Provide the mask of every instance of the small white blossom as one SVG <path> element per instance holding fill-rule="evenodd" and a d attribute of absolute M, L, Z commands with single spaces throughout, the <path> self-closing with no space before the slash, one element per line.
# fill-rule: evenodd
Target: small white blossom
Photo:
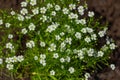
<path fill-rule="evenodd" d="M 2 64 L 3 63 L 3 59 L 1 57 L 0 59 L 0 64 Z"/>
<path fill-rule="evenodd" d="M 12 70 L 14 66 L 12 65 L 14 64 L 7 64 L 6 67 L 8 70 Z"/>
<path fill-rule="evenodd" d="M 18 20 L 20 21 L 24 21 L 24 16 L 23 16 L 19 14 L 18 15 Z"/>
<path fill-rule="evenodd" d="M 89 11 L 88 14 L 89 17 L 93 17 L 94 16 L 94 12 L 93 11 Z"/>
<path fill-rule="evenodd" d="M 38 8 L 34 8 L 32 11 L 34 15 L 39 14 L 39 8 L 37 7 Z"/>
<path fill-rule="evenodd" d="M 18 62 L 22 62 L 24 60 L 24 56 L 20 55 L 17 57 Z"/>
<path fill-rule="evenodd" d="M 87 52 L 88 56 L 93 56 L 94 51 L 95 50 L 90 48 Z"/>
<path fill-rule="evenodd" d="M 45 14 L 47 10 L 45 7 L 41 7 L 43 8 L 40 8 L 40 13 Z"/>
<path fill-rule="evenodd" d="M 74 4 L 70 4 L 69 7 L 70 10 L 76 9 L 76 5 Z"/>
<path fill-rule="evenodd" d="M 30 5 L 34 6 L 38 3 L 37 2 L 36 0 L 30 0 Z"/>
<path fill-rule="evenodd" d="M 40 59 L 44 59 L 42 60 L 46 59 L 46 55 L 44 54 L 40 54 Z"/>
<path fill-rule="evenodd" d="M 24 1 L 22 2 L 21 3 L 21 7 L 27 7 L 27 5 L 28 3 Z"/>
<path fill-rule="evenodd" d="M 26 28 L 23 28 L 21 31 L 22 34 L 26 34 L 28 32 Z"/>
<path fill-rule="evenodd" d="M 58 5 L 55 5 L 55 10 L 58 11 L 62 8 Z"/>
<path fill-rule="evenodd" d="M 8 28 L 12 25 L 9 23 L 5 23 L 5 27 Z"/>
<path fill-rule="evenodd" d="M 53 58 L 57 59 L 59 57 L 58 53 L 54 53 L 53 56 Z"/>
<path fill-rule="evenodd" d="M 71 45 L 72 43 L 72 38 L 70 37 L 71 38 L 66 38 L 65 42 Z"/>
<path fill-rule="evenodd" d="M 3 20 L 0 20 L 0 25 L 4 24 L 3 23 Z"/>
<path fill-rule="evenodd" d="M 49 3 L 47 5 L 47 9 L 49 9 L 53 7 L 53 5 Z"/>
<path fill-rule="evenodd" d="M 43 47 L 45 47 L 46 43 L 45 45 L 45 42 L 40 42 L 40 46 Z"/>
<path fill-rule="evenodd" d="M 11 44 L 13 43 L 8 42 L 10 43 L 6 43 L 6 48 L 11 49 L 11 50 L 15 47 Z"/>
<path fill-rule="evenodd" d="M 26 43 L 26 47 L 31 48 L 35 47 L 35 45 L 34 41 L 30 41 Z"/>
<path fill-rule="evenodd" d="M 104 53 L 105 52 L 99 51 L 98 50 L 97 57 L 103 57 Z"/>
<path fill-rule="evenodd" d="M 92 34 L 91 37 L 92 40 L 97 40 L 97 35 L 96 34 Z"/>
<path fill-rule="evenodd" d="M 11 11 L 10 13 L 11 15 L 15 15 L 15 11 Z"/>
<path fill-rule="evenodd" d="M 75 36 L 77 39 L 81 39 L 81 33 L 80 32 L 76 32 L 75 35 Z"/>
<path fill-rule="evenodd" d="M 62 32 L 61 31 L 60 36 L 64 36 L 65 34 L 66 33 Z"/>
<path fill-rule="evenodd" d="M 115 70 L 115 68 L 116 68 L 114 64 L 110 64 L 110 68 L 113 70 Z"/>
<path fill-rule="evenodd" d="M 65 62 L 65 59 L 64 58 L 60 58 L 60 62 L 63 63 Z"/>
<path fill-rule="evenodd" d="M 54 76 L 55 75 L 55 71 L 53 70 L 51 70 L 50 73 L 50 75 Z"/>
<path fill-rule="evenodd" d="M 28 13 L 28 10 L 25 8 L 21 8 L 23 9 L 19 12 L 23 15 L 24 15 Z"/>
<path fill-rule="evenodd" d="M 90 37 L 86 37 L 84 40 L 86 41 L 84 42 L 90 43 L 88 42 L 92 42 L 91 41 Z"/>
<path fill-rule="evenodd" d="M 73 67 L 69 67 L 68 72 L 69 70 L 70 74 L 72 74 L 76 71 L 75 70 Z"/>
<path fill-rule="evenodd" d="M 61 38 L 59 35 L 55 35 L 55 38 L 56 40 L 60 40 Z"/>
<path fill-rule="evenodd" d="M 12 33 L 11 35 L 10 33 L 8 36 L 9 39 L 12 39 L 13 37 Z"/>
<path fill-rule="evenodd" d="M 116 47 L 117 46 L 113 43 L 112 42 L 109 46 L 111 50 L 114 50 Z"/>
<path fill-rule="evenodd" d="M 38 56 L 34 56 L 34 60 L 38 60 Z"/>
<path fill-rule="evenodd" d="M 79 14 L 82 15 L 84 14 L 84 7 L 83 6 L 79 6 L 78 9 Z"/>
<path fill-rule="evenodd" d="M 105 32 L 103 31 L 99 31 L 98 34 L 100 37 L 104 37 L 105 36 Z"/>
<path fill-rule="evenodd" d="M 33 30 L 34 31 L 36 26 L 32 23 L 30 23 L 30 25 L 28 27 L 31 32 Z"/>
<path fill-rule="evenodd" d="M 86 28 L 82 28 L 81 31 L 83 33 L 87 33 L 87 32 Z"/>
<path fill-rule="evenodd" d="M 50 51 L 55 51 L 56 49 L 56 45 L 53 43 L 49 45 L 51 46 L 47 49 Z"/>
<path fill-rule="evenodd" d="M 52 16 L 56 16 L 56 12 L 54 11 L 52 11 L 51 14 Z"/>
<path fill-rule="evenodd" d="M 62 12 L 63 10 L 63 14 L 68 14 L 69 12 L 70 11 L 66 8 L 63 8 Z"/>
<path fill-rule="evenodd" d="M 70 60 L 72 59 L 68 56 L 64 59 L 68 62 L 72 61 Z"/>
<path fill-rule="evenodd" d="M 90 75 L 89 73 L 85 73 L 84 77 L 85 75 L 85 80 L 89 80 L 87 79 L 91 76 Z"/>

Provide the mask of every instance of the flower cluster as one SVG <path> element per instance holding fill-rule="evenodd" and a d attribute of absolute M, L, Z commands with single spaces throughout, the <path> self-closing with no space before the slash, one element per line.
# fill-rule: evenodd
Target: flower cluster
<path fill-rule="evenodd" d="M 12 10 L 10 14 L 10 21 L 9 18 L 5 20 L 1 18 L 0 19 L 0 26 L 5 26 L 5 28 L 10 29 L 10 30 L 15 28 L 16 29 L 15 34 L 11 34 L 12 31 L 7 33 L 9 33 L 6 38 L 9 38 L 6 42 L 5 48 L 12 50 L 16 50 L 15 51 L 14 53 L 7 53 L 7 55 L 5 61 L 7 63 L 6 67 L 9 71 L 14 69 L 14 65 L 17 66 L 20 62 L 24 62 L 23 67 L 25 70 L 29 65 L 30 71 L 31 72 L 32 71 L 38 74 L 37 76 L 39 76 L 44 80 L 49 79 L 48 76 L 56 80 L 56 78 L 60 79 L 63 78 L 66 80 L 66 78 L 63 77 L 68 75 L 67 79 L 76 78 L 75 80 L 80 80 L 79 78 L 87 80 L 90 76 L 90 72 L 86 72 L 86 70 L 91 66 L 94 70 L 95 68 L 96 67 L 92 67 L 98 63 L 96 62 L 102 61 L 100 62 L 105 61 L 107 55 L 109 57 L 109 53 L 116 48 L 116 46 L 113 40 L 108 37 L 106 33 L 107 29 L 105 26 L 103 29 L 103 26 L 97 23 L 93 24 L 92 23 L 96 21 L 94 21 L 94 15 L 95 15 L 93 11 L 89 11 L 85 13 L 87 9 L 85 5 L 79 5 L 77 1 L 70 0 L 69 2 L 65 2 L 62 0 L 58 0 L 59 3 L 49 0 L 44 0 L 43 2 L 38 0 L 28 0 L 21 2 L 21 9 L 19 13 L 16 12 Z M 106 39 L 106 44 L 103 45 L 98 48 L 97 47 L 99 39 L 105 37 Z M 87 18 L 80 18 L 85 14 L 87 14 Z M 0 58 L 0 64 L 3 64 L 3 60 L 4 59 Z M 16 56 L 18 51 L 19 54 L 23 54 L 23 56 Z M 14 36 L 16 39 L 16 35 L 19 37 L 15 40 L 14 41 Z M 111 65 L 112 69 L 114 69 L 114 65 Z M 1 51 L 5 49 L 3 47 Z M 98 28 L 100 28 L 99 30 L 98 32 Z M 83 77 L 83 73 L 85 73 L 84 75 Z M 34 75 L 33 78 L 31 79 L 34 79 Z M 9 57 L 12 56 L 14 57 Z"/>

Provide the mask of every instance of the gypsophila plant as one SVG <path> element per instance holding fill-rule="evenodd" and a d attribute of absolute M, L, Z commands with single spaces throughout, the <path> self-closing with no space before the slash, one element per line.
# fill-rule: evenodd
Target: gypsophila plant
<path fill-rule="evenodd" d="M 15 73 L 18 75 L 22 75 L 26 74 L 30 75 L 31 80 L 84 80 L 88 80 L 88 77 L 89 79 L 91 73 L 96 69 L 96 63 L 98 66 L 97 62 L 100 62 L 104 64 L 108 65 L 107 60 L 109 59 L 109 55 L 116 47 L 113 40 L 106 35 L 107 28 L 106 26 L 102 26 L 99 22 L 94 19 L 94 15 L 95 15 L 93 11 L 87 11 L 88 9 L 85 2 L 84 6 L 80 4 L 79 0 L 27 0 L 22 2 L 21 3 L 21 7 L 20 11 L 17 12 L 12 10 L 11 11 L 10 13 L 2 12 L 1 11 L 2 15 L 0 18 L 0 28 L 4 30 L 4 31 L 7 36 L 4 36 L 0 35 L 2 39 L 2 42 L 0 42 L 1 46 L 0 47 L 0 68 L 5 68 L 9 70 L 10 72 Z M 106 43 L 101 46 L 99 46 L 98 42 L 100 38 L 104 38 L 102 37 L 106 38 Z M 91 72 L 87 72 L 87 70 L 91 68 L 92 68 Z M 85 13 L 86 11 L 87 17 L 83 17 Z M 18 76 L 18 78 L 22 78 L 22 76 Z M 112 66 L 111 64 L 112 69 L 114 68 L 113 64 Z"/>

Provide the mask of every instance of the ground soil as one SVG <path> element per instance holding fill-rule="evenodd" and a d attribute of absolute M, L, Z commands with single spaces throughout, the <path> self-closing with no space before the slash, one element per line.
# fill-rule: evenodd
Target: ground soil
<path fill-rule="evenodd" d="M 89 10 L 91 10 L 95 11 L 96 16 L 95 14 L 95 16 L 99 18 L 101 16 L 103 16 L 103 18 L 101 22 L 103 23 L 108 22 L 109 26 L 108 24 L 109 31 L 108 29 L 108 35 L 114 39 L 115 40 L 118 47 L 115 51 L 114 50 L 110 57 L 110 61 L 108 62 L 113 63 L 116 65 L 116 68 L 113 72 L 110 68 L 106 67 L 102 70 L 100 71 L 96 71 L 98 72 L 94 73 L 90 79 L 91 80 L 120 80 L 120 0 L 87 0 L 88 6 L 89 6 Z M 20 9 L 20 2 L 25 0 L 0 0 L 0 9 L 6 9 L 8 10 L 12 8 L 16 10 L 19 9 Z M 1 75 L 0 76 L 0 80 L 3 80 L 3 78 L 2 78 L 4 74 L 3 74 Z M 4 80 L 10 80 L 9 76 L 8 78 L 4 78 Z M 28 79 L 23 79 L 26 80 L 30 80 Z"/>

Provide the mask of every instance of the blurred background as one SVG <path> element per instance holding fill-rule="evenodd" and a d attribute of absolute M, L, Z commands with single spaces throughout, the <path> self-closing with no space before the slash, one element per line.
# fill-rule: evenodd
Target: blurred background
<path fill-rule="evenodd" d="M 95 72 L 90 79 L 91 80 L 120 80 L 120 47 L 119 49 L 120 45 L 120 0 L 86 0 L 87 3 L 88 3 L 88 8 L 89 10 L 93 10 L 95 12 L 95 16 L 96 18 L 100 18 L 100 16 L 102 16 L 104 17 L 100 20 L 102 25 L 102 23 L 104 23 L 108 22 L 108 30 L 107 34 L 114 39 L 118 47 L 115 51 L 114 50 L 110 57 L 110 62 L 115 64 L 116 65 L 116 69 L 113 71 L 112 71 L 107 67 L 106 66 L 103 70 Z M 0 9 L 4 10 L 7 9 L 5 10 L 10 10 L 12 8 L 15 10 L 19 10 L 20 8 L 20 2 L 25 1 L 23 0 L 0 0 Z M 79 0 L 81 1 L 85 1 L 85 0 Z"/>

